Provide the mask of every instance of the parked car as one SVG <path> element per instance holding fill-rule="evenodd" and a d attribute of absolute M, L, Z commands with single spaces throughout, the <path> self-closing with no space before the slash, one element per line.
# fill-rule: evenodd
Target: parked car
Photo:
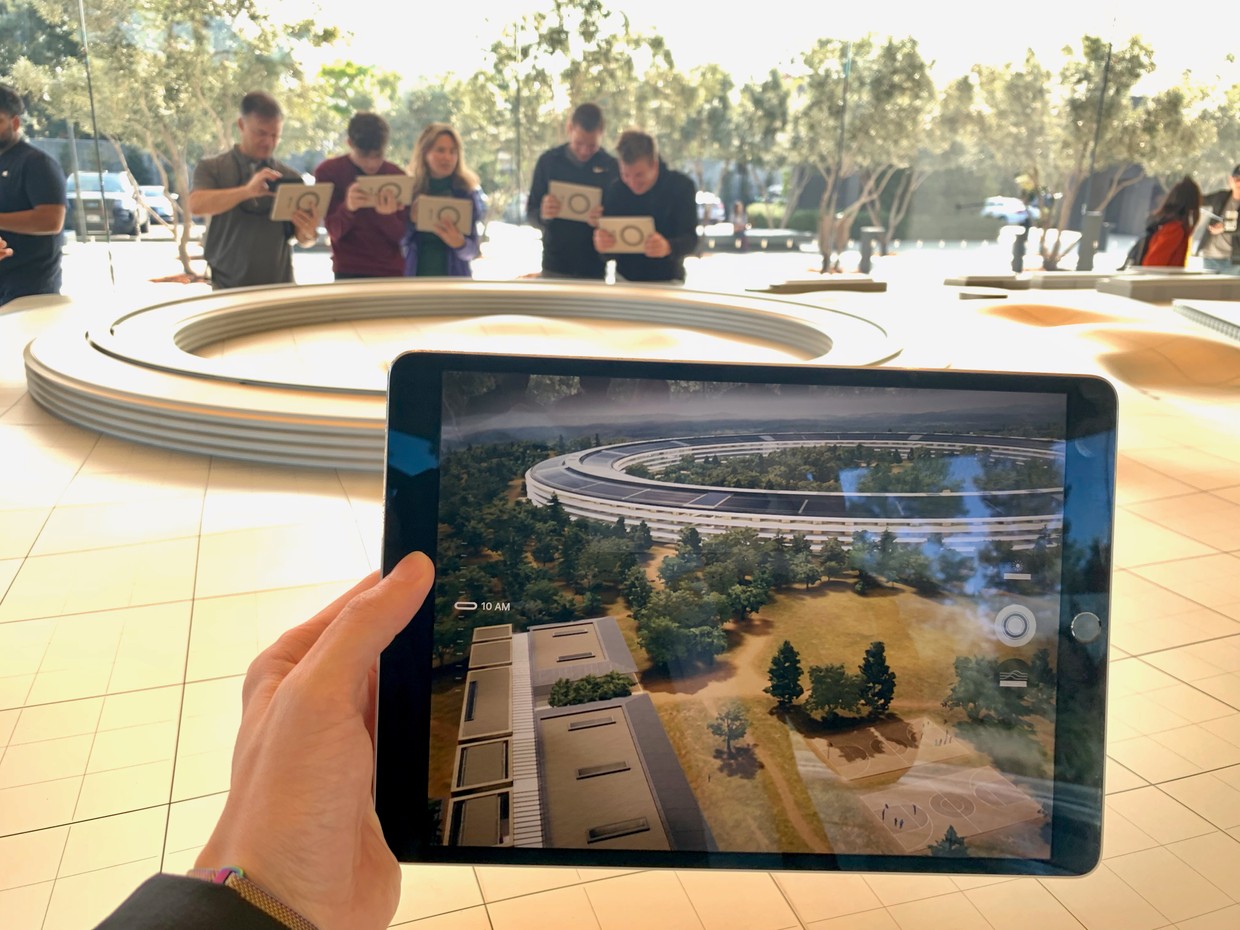
<path fill-rule="evenodd" d="M 165 223 L 172 224 L 175 216 L 172 201 L 177 195 L 169 195 L 164 187 L 157 185 L 141 185 L 139 189 L 141 201 L 148 211 L 161 219 Z"/>
<path fill-rule="evenodd" d="M 1025 222 L 1026 216 L 1033 222 L 1037 222 L 1040 217 L 1040 208 L 1036 205 L 1026 205 L 1020 198 L 1007 196 L 990 196 L 984 201 L 981 210 L 981 216 L 1001 219 L 1006 225 L 1021 225 Z"/>
<path fill-rule="evenodd" d="M 727 218 L 727 211 L 721 200 L 716 194 L 706 191 L 697 191 L 696 200 L 699 225 L 708 225 L 725 222 Z"/>
<path fill-rule="evenodd" d="M 138 189 L 126 172 L 80 172 L 69 176 L 66 187 L 68 213 L 65 225 L 76 228 L 78 213 L 77 202 L 80 200 L 87 232 L 102 232 L 107 230 L 115 234 L 135 234 L 149 230 L 149 215 L 146 207 L 140 202 Z"/>

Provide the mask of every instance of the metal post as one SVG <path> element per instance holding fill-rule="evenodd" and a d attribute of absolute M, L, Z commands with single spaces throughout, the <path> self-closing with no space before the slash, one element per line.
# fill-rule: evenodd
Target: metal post
<path fill-rule="evenodd" d="M 516 74 L 516 90 L 514 111 L 515 119 L 515 171 L 514 182 L 516 203 L 520 208 L 522 191 L 521 170 L 521 75 L 519 70 Z M 518 27 L 514 25 L 513 42 L 515 52 L 519 51 L 518 36 L 517 31 Z M 518 225 L 524 224 L 525 210 L 518 210 L 519 218 Z"/>
<path fill-rule="evenodd" d="M 852 60 L 851 42 L 846 42 L 845 47 L 845 59 L 843 69 L 843 82 L 839 132 L 838 136 L 836 165 L 833 174 L 831 195 L 824 218 L 823 228 L 830 228 L 830 235 L 825 237 L 828 241 L 820 243 L 823 259 L 822 272 L 828 272 L 830 265 L 830 258 L 838 237 L 834 221 L 826 219 L 836 213 L 835 209 L 838 199 L 844 153 L 847 106 Z"/>
<path fill-rule="evenodd" d="M 1102 80 L 1098 104 L 1094 137 L 1091 149 L 1089 167 L 1082 194 L 1081 208 L 1082 226 L 1082 245 L 1078 247 L 1078 270 L 1089 271 L 1093 269 L 1093 248 L 1084 249 L 1084 217 L 1088 214 L 1092 189 L 1092 181 L 1095 169 L 1097 149 L 1099 144 L 1112 54 L 1112 43 L 1108 43 L 1103 69 Z"/>
<path fill-rule="evenodd" d="M 66 123 L 68 131 L 70 147 L 70 162 L 76 195 L 74 199 L 74 226 L 76 238 L 80 241 L 87 237 L 84 206 L 82 202 L 82 191 L 77 151 L 77 142 L 74 127 L 74 120 L 68 119 Z"/>

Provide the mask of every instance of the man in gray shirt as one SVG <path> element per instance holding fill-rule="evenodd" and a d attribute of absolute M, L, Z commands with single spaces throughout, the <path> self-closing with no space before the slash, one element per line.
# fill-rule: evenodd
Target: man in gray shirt
<path fill-rule="evenodd" d="M 188 206 L 192 214 L 210 216 L 204 249 L 214 289 L 293 282 L 291 240 L 308 247 L 318 238 L 313 216 L 308 211 L 297 211 L 291 222 L 270 220 L 274 181 L 303 182 L 298 172 L 272 158 L 282 130 L 283 114 L 276 100 L 267 93 L 255 91 L 242 98 L 239 122 L 240 142 L 227 152 L 201 161 L 197 164 Z"/>
<path fill-rule="evenodd" d="M 1240 238 L 1237 234 L 1238 220 L 1240 216 L 1240 165 L 1236 165 L 1229 179 L 1229 188 L 1215 191 L 1203 197 L 1203 207 L 1219 218 L 1208 223 L 1200 244 L 1199 251 L 1203 258 L 1204 271 L 1219 274 L 1240 275 Z"/>

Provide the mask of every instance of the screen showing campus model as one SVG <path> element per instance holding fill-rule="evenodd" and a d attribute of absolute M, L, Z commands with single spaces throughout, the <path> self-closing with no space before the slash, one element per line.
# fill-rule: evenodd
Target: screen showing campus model
<path fill-rule="evenodd" d="M 468 370 L 443 373 L 437 463 L 438 500 L 428 793 L 432 843 L 442 846 L 1042 859 L 1051 858 L 1058 654 L 1064 551 L 1066 397 L 1057 393 L 589 377 Z M 388 457 L 400 458 L 403 439 L 392 436 Z"/>

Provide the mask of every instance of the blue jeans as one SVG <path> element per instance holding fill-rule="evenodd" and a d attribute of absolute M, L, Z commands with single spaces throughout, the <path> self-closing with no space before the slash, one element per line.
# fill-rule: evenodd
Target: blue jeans
<path fill-rule="evenodd" d="M 1240 264 L 1234 264 L 1230 260 L 1217 258 L 1203 257 L 1203 269 L 1208 273 L 1233 275 L 1240 276 Z"/>

